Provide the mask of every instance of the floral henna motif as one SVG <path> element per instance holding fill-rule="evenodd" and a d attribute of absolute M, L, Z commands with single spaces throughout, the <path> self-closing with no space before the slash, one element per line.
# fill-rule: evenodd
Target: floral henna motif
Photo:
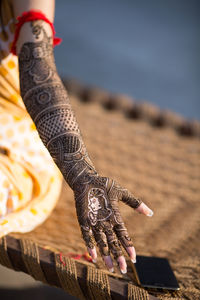
<path fill-rule="evenodd" d="M 122 188 L 114 181 L 108 178 L 99 176 L 89 157 L 85 146 L 82 139 L 81 134 L 66 91 L 57 73 L 53 55 L 52 38 L 48 37 L 43 27 L 43 22 L 36 21 L 31 23 L 31 27 L 32 33 L 35 38 L 35 42 L 28 42 L 23 45 L 19 55 L 20 86 L 22 98 L 29 113 L 35 124 L 42 141 L 49 151 L 55 162 L 61 171 L 64 177 L 74 192 L 78 220 L 81 228 L 83 239 L 88 247 L 93 248 L 96 241 L 102 255 L 109 255 L 110 250 L 115 258 L 122 255 L 121 245 L 126 248 L 132 245 L 118 208 L 118 201 L 122 201 L 135 209 L 140 205 L 142 201 L 133 197 L 127 190 Z"/>
<path fill-rule="evenodd" d="M 106 199 L 104 190 L 97 188 L 91 188 L 88 194 L 88 209 L 89 209 L 88 213 L 88 217 L 90 222 L 92 226 L 96 225 L 97 221 L 99 222 L 104 221 L 110 217 L 112 212 L 111 210 L 108 206 L 107 199 Z"/>
<path fill-rule="evenodd" d="M 91 235 L 93 235 L 98 246 L 101 254 L 105 256 L 112 254 L 116 258 L 122 255 L 121 245 L 125 248 L 133 246 L 132 242 L 129 236 L 119 211 L 118 204 L 120 200 L 127 203 L 126 195 L 128 195 L 129 206 L 137 208 L 140 205 L 142 201 L 133 197 L 127 190 L 120 187 L 115 181 L 105 177 L 95 176 L 91 176 L 91 181 L 85 187 L 84 191 L 81 195 L 75 191 L 76 206 L 79 222 L 82 226 L 82 231 L 83 237 L 88 247 L 93 248 L 93 242 L 91 245 Z M 87 228 L 83 225 L 87 223 Z M 92 232 L 88 230 L 92 228 Z"/>

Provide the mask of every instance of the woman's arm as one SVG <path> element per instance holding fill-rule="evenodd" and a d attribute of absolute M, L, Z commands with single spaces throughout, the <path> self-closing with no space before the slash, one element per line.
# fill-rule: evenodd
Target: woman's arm
<path fill-rule="evenodd" d="M 51 22 L 54 22 L 55 6 L 55 0 L 12 0 L 15 17 L 20 16 L 23 12 L 32 10 L 38 10 L 42 11 Z"/>
<path fill-rule="evenodd" d="M 82 234 L 92 258 L 96 259 L 95 241 L 96 242 L 108 268 L 112 270 L 113 266 L 110 251 L 118 262 L 122 272 L 126 273 L 126 263 L 122 252 L 121 245 L 125 248 L 131 259 L 134 261 L 136 256 L 134 248 L 118 209 L 118 201 L 121 200 L 133 208 L 146 215 L 152 215 L 151 211 L 141 200 L 137 199 L 125 189 L 121 187 L 113 180 L 106 177 L 101 177 L 97 172 L 89 157 L 85 146 L 65 88 L 62 83 L 56 69 L 54 58 L 52 42 L 52 32 L 50 26 L 45 22 L 41 20 L 25 23 L 20 30 L 20 35 L 17 44 L 17 52 L 19 59 L 20 87 L 23 100 L 28 112 L 35 124 L 41 138 L 63 175 L 65 179 L 74 192 L 78 220 L 81 228 Z M 54 0 L 51 8 L 49 0 L 34 0 L 30 1 L 26 0 L 14 0 L 16 16 L 29 9 L 40 9 L 53 20 Z"/>

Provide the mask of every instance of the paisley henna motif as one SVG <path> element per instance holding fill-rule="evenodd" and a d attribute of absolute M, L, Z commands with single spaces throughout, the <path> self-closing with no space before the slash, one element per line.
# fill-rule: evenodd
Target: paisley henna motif
<path fill-rule="evenodd" d="M 48 37 L 41 22 L 36 21 L 31 23 L 32 33 L 36 40 L 35 42 L 28 42 L 23 45 L 19 55 L 20 86 L 22 98 L 29 113 L 35 124 L 42 141 L 49 151 L 55 162 L 61 171 L 64 177 L 74 192 L 77 214 L 83 238 L 88 247 L 93 248 L 96 241 L 102 255 L 107 255 L 111 252 L 115 258 L 119 257 L 122 253 L 121 245 L 125 247 L 133 246 L 118 209 L 118 201 L 122 201 L 134 208 L 138 207 L 142 201 L 132 196 L 127 190 L 122 188 L 114 181 L 106 177 L 102 177 L 98 174 L 89 157 L 80 132 L 75 116 L 71 107 L 68 95 L 57 73 L 53 55 L 52 38 Z"/>

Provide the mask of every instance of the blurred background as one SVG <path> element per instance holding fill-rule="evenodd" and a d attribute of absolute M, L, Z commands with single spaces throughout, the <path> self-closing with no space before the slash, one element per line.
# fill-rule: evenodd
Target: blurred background
<path fill-rule="evenodd" d="M 107 89 L 108 91 L 125 93 L 137 99 L 150 101 L 163 109 L 170 109 L 189 118 L 200 119 L 200 41 L 199 37 L 200 29 L 200 20 L 199 16 L 200 2 L 196 0 L 121 0 L 98 1 L 84 0 L 84 5 L 81 0 L 57 0 L 56 5 L 55 28 L 58 36 L 63 38 L 62 44 L 55 48 L 56 61 L 59 73 L 64 77 L 79 79 L 83 83 L 94 85 Z"/>
<path fill-rule="evenodd" d="M 199 39 L 200 27 L 199 9 L 200 4 L 198 0 L 117 0 L 103 0 L 99 1 L 89 0 L 56 0 L 55 28 L 58 36 L 64 40 L 61 45 L 55 48 L 56 65 L 61 76 L 65 78 L 75 78 L 88 85 L 98 86 L 111 92 L 128 94 L 138 101 L 147 101 L 157 105 L 162 109 L 169 109 L 190 119 L 200 119 L 200 102 L 199 98 L 200 90 L 199 80 L 200 76 L 200 43 Z M 62 290 L 46 286 L 36 281 L 29 276 L 20 272 L 16 272 L 0 266 L 0 299 L 7 299 L 37 299 L 71 299 Z"/>

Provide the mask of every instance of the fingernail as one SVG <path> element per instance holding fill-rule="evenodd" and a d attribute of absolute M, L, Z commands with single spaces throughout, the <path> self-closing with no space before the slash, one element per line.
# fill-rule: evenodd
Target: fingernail
<path fill-rule="evenodd" d="M 95 263 L 98 261 L 96 259 L 92 259 L 92 262 Z"/>
<path fill-rule="evenodd" d="M 151 209 L 150 211 L 147 215 L 148 217 L 152 217 L 154 213 L 153 212 Z"/>
<path fill-rule="evenodd" d="M 132 263 L 136 263 L 136 259 L 131 259 Z"/>
<path fill-rule="evenodd" d="M 113 267 L 109 269 L 110 270 L 108 271 L 113 273 L 114 272 L 114 268 Z"/>
<path fill-rule="evenodd" d="M 127 272 L 126 268 L 125 270 L 120 269 L 122 270 L 120 270 L 122 274 L 126 274 Z"/>

